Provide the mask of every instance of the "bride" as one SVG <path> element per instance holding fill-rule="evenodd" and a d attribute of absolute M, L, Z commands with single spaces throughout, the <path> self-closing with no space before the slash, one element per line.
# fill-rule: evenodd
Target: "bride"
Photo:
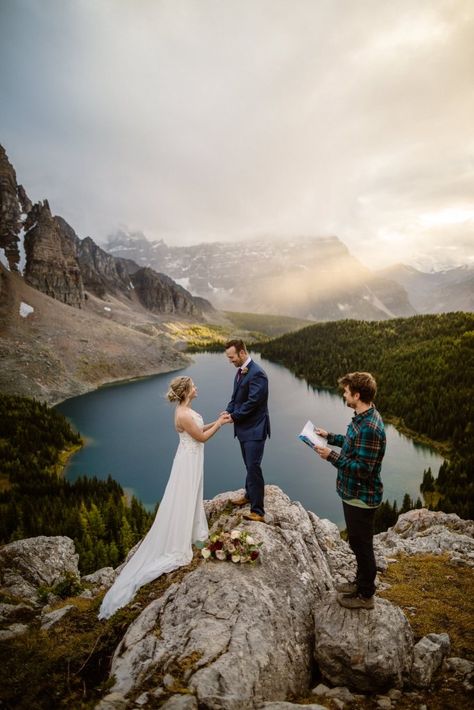
<path fill-rule="evenodd" d="M 191 403 L 197 395 L 197 389 L 190 377 L 182 376 L 173 379 L 167 394 L 169 401 L 177 403 L 174 421 L 180 439 L 167 485 L 153 524 L 137 550 L 124 566 L 112 586 L 105 595 L 99 613 L 99 619 L 108 618 L 130 601 L 140 587 L 164 574 L 192 561 L 192 542 L 205 540 L 208 536 L 208 527 L 203 504 L 203 444 L 225 424 L 231 421 L 229 414 L 223 412 L 215 422 L 204 425 L 202 417 L 191 408 Z"/>

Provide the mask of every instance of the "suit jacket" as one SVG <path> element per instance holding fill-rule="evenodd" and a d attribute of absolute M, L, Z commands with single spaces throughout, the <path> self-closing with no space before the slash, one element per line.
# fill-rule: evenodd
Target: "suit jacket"
<path fill-rule="evenodd" d="M 226 409 L 231 414 L 234 421 L 234 435 L 241 441 L 263 440 L 270 436 L 270 421 L 268 409 L 268 381 L 266 373 L 258 364 L 251 360 L 248 366 L 248 373 L 242 374 L 239 381 L 237 372 L 234 383 L 232 398 Z"/>

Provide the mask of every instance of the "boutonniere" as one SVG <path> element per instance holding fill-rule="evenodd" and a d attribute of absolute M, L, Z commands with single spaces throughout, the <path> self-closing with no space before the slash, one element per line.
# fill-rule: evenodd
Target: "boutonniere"
<path fill-rule="evenodd" d="M 247 367 L 243 367 L 242 369 L 241 367 L 241 374 L 242 376 L 246 374 L 248 372 L 248 368 Z"/>

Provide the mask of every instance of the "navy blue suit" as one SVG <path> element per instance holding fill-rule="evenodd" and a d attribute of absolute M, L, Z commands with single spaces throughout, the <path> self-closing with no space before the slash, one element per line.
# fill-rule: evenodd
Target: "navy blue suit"
<path fill-rule="evenodd" d="M 239 439 L 242 455 L 247 471 L 245 487 L 246 495 L 251 504 L 251 511 L 264 516 L 264 481 L 261 466 L 266 438 L 270 436 L 270 422 L 268 408 L 268 381 L 266 373 L 258 364 L 251 360 L 248 366 L 248 372 L 242 374 L 239 380 L 238 371 L 235 378 L 232 398 L 227 407 L 227 411 L 231 414 L 234 424 L 234 435 Z"/>

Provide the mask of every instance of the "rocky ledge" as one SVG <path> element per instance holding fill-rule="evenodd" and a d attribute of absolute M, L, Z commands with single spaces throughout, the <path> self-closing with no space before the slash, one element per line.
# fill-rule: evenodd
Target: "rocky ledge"
<path fill-rule="evenodd" d="M 378 597 L 373 611 L 347 611 L 336 602 L 335 582 L 352 578 L 353 556 L 334 525 L 305 510 L 298 502 L 291 501 L 277 486 L 266 486 L 267 525 L 243 521 L 241 511 L 227 502 L 242 492 L 223 493 L 205 504 L 212 531 L 243 527 L 263 543 L 261 560 L 254 565 L 201 560 L 160 596 L 147 602 L 126 630 L 113 655 L 108 693 L 96 707 L 100 710 L 124 708 L 210 709 L 215 710 L 286 709 L 296 706 L 290 698 L 314 696 L 315 704 L 304 707 L 343 707 L 368 693 L 379 693 L 379 707 L 390 707 L 401 695 L 429 687 L 436 672 L 459 673 L 470 687 L 474 665 L 465 659 L 449 658 L 451 640 L 437 628 L 415 644 L 410 624 L 400 608 Z M 15 594 L 17 605 L 30 608 L 34 624 L 40 615 L 45 634 L 69 611 L 67 606 L 58 611 L 50 606 L 45 609 L 38 608 L 35 585 L 58 583 L 65 574 L 79 578 L 72 542 L 66 538 L 36 538 L 8 544 L 0 552 L 0 582 L 3 595 Z M 417 554 L 422 541 L 435 540 L 433 553 L 446 551 L 463 565 L 474 566 L 473 522 L 419 509 L 401 516 L 395 527 L 376 538 L 378 567 L 384 569 L 400 545 L 405 554 Z M 114 571 L 106 568 L 84 579 L 89 585 L 86 595 L 95 599 L 112 583 Z M 15 604 L 3 604 L 4 633 L 27 633 L 28 624 L 15 624 Z M 315 677 L 322 681 L 313 688 Z"/>

